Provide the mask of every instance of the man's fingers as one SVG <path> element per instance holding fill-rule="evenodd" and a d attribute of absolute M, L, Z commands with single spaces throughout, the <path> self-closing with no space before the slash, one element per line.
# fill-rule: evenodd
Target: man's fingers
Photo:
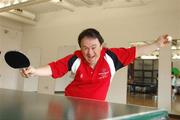
<path fill-rule="evenodd" d="M 20 73 L 22 77 L 28 78 L 28 75 L 24 73 L 24 70 L 20 70 Z"/>
<path fill-rule="evenodd" d="M 29 68 L 24 68 L 20 70 L 20 73 L 22 77 L 28 78 L 30 75 L 30 73 Z"/>

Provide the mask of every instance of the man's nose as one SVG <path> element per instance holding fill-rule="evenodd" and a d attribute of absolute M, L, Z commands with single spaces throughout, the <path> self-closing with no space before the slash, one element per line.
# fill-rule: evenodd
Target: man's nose
<path fill-rule="evenodd" d="M 91 54 L 89 55 L 93 54 L 93 50 L 91 49 L 89 49 L 88 52 L 88 54 Z"/>

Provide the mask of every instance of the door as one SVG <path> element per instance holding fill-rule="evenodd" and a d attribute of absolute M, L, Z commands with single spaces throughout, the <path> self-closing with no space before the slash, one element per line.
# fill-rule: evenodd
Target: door
<path fill-rule="evenodd" d="M 17 84 L 19 71 L 9 67 L 6 63 L 4 59 L 4 55 L 7 51 L 12 50 L 20 50 L 21 44 L 22 31 L 15 30 L 3 27 L 0 26 L 0 49 L 1 53 L 0 58 L 0 88 L 12 89 L 16 89 L 17 88 Z"/>

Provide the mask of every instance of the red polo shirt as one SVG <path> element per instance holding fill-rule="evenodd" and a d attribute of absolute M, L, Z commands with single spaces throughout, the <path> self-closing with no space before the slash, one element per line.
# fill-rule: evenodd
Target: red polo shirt
<path fill-rule="evenodd" d="M 127 65 L 133 61 L 134 61 L 135 57 L 135 51 L 136 51 L 135 47 L 131 47 L 133 48 L 104 48 L 102 49 L 100 57 L 94 69 L 92 69 L 84 58 L 80 50 L 75 51 L 74 53 L 56 61 L 56 62 L 49 63 L 50 66 L 52 71 L 52 77 L 55 78 L 61 77 L 69 71 L 71 71 L 72 75 L 74 76 L 74 80 L 66 87 L 65 91 L 65 95 L 68 96 L 72 96 L 84 98 L 94 99 L 101 100 L 105 100 L 110 83 L 116 71 L 121 68 Z"/>

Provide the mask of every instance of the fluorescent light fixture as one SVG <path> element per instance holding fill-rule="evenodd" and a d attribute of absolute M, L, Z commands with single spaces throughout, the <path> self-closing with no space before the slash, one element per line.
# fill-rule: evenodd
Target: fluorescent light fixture
<path fill-rule="evenodd" d="M 172 50 L 176 50 L 178 48 L 174 45 L 172 45 L 171 48 Z"/>
<path fill-rule="evenodd" d="M 41 2 L 45 2 L 50 0 L 5 0 L 1 2 L 0 3 L 0 12 L 3 12 L 8 11 L 12 9 L 16 9 L 26 6 L 36 4 Z"/>
<path fill-rule="evenodd" d="M 8 7 L 9 6 L 22 3 L 27 1 L 29 0 L 5 0 L 7 1 L 2 1 L 0 4 L 0 8 Z"/>
<path fill-rule="evenodd" d="M 32 25 L 35 25 L 36 23 L 36 21 L 29 19 L 28 18 L 19 16 L 20 15 L 13 14 L 9 12 L 2 12 L 1 14 L 0 12 L 0 16 L 2 16 L 10 19 L 24 23 Z"/>
<path fill-rule="evenodd" d="M 180 59 L 180 55 L 174 54 L 176 55 L 173 55 L 172 59 Z"/>
<path fill-rule="evenodd" d="M 5 5 L 3 2 L 0 2 L 0 8 L 3 8 Z"/>
<path fill-rule="evenodd" d="M 141 59 L 158 59 L 158 57 L 156 56 L 147 55 L 143 55 L 142 57 L 141 55 Z"/>
<path fill-rule="evenodd" d="M 23 17 L 33 20 L 35 20 L 36 16 L 36 15 L 28 11 L 20 9 L 12 9 L 14 10 L 10 10 L 9 12 Z"/>
<path fill-rule="evenodd" d="M 55 3 L 60 2 L 60 0 L 51 0 L 49 1 Z"/>
<path fill-rule="evenodd" d="M 103 3 L 103 8 L 107 9 L 112 8 L 121 8 L 132 7 L 136 7 L 145 5 L 154 0 L 105 0 L 107 1 Z"/>
<path fill-rule="evenodd" d="M 72 12 L 75 11 L 75 6 L 68 2 L 69 1 L 61 0 L 52 0 L 49 2 L 55 3 L 57 5 L 61 6 L 63 8 Z"/>

